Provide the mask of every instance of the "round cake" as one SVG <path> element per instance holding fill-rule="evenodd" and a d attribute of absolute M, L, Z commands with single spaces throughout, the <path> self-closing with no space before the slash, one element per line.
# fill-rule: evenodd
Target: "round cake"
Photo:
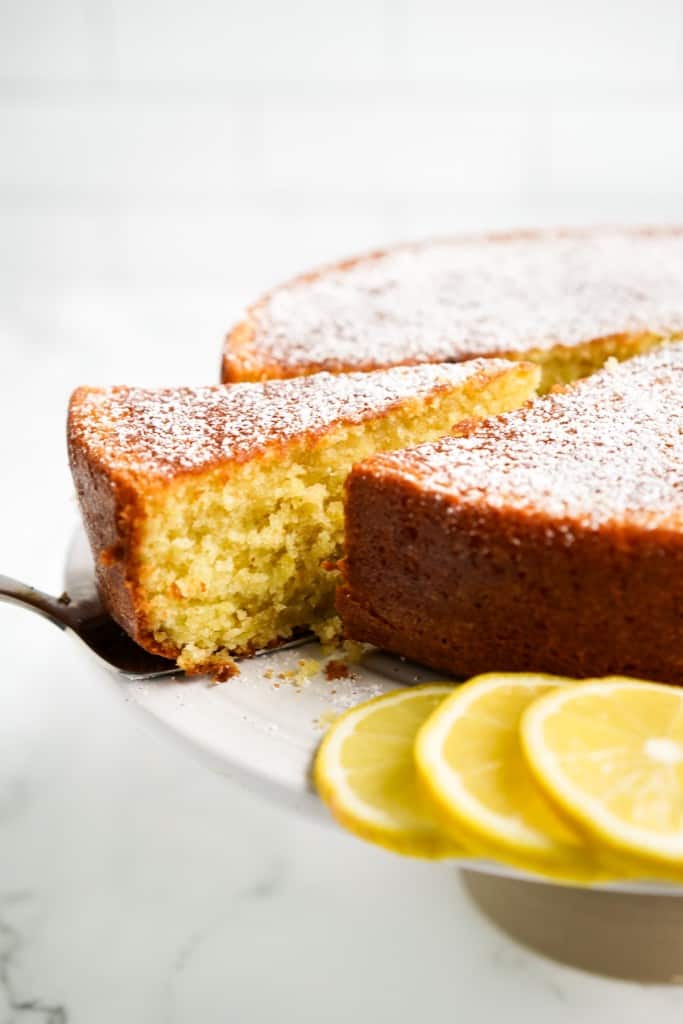
<path fill-rule="evenodd" d="M 224 382 L 293 377 L 324 371 L 336 373 L 432 362 L 458 362 L 477 357 L 525 358 L 541 364 L 544 389 L 585 376 L 600 368 L 608 358 L 626 359 L 665 341 L 683 338 L 683 228 L 607 228 L 587 230 L 530 232 L 443 239 L 374 252 L 308 273 L 272 290 L 252 306 L 226 339 L 223 362 Z"/>

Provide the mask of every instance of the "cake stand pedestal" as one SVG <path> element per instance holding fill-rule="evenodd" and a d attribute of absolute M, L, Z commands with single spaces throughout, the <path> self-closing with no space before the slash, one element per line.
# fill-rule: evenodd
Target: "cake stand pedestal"
<path fill-rule="evenodd" d="M 660 893 L 646 890 L 635 892 L 584 889 L 463 870 L 461 874 L 466 892 L 471 900 L 486 918 L 518 943 L 546 957 L 588 972 L 641 983 L 658 984 L 683 984 L 683 899 L 672 890 Z"/>

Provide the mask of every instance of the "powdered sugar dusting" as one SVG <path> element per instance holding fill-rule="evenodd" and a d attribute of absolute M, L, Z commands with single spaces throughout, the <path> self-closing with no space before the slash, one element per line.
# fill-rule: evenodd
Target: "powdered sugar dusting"
<path fill-rule="evenodd" d="M 561 393 L 548 395 L 530 406 L 479 424 L 465 437 L 451 437 L 404 452 L 375 456 L 370 464 L 380 473 L 390 470 L 417 480 L 423 490 L 482 508 L 519 509 L 550 516 L 571 541 L 571 521 L 593 527 L 616 523 L 637 523 L 645 528 L 683 527 L 683 344 L 673 344 L 621 364 L 614 364 Z"/>
<path fill-rule="evenodd" d="M 255 350 L 289 371 L 312 364 L 321 368 L 392 365 L 404 361 L 446 361 L 575 344 L 613 335 L 646 332 L 667 335 L 683 332 L 683 233 L 674 231 L 636 231 L 611 229 L 591 232 L 534 234 L 493 239 L 448 240 L 397 248 L 277 289 L 251 311 Z"/>
<path fill-rule="evenodd" d="M 298 435 L 315 434 L 337 422 L 357 423 L 382 413 L 404 400 L 459 385 L 478 375 L 492 376 L 512 367 L 503 360 L 476 360 L 466 364 L 401 367 L 379 372 L 338 375 L 324 374 L 262 383 L 155 389 L 116 387 L 105 389 L 84 389 L 76 393 L 71 412 L 71 439 L 88 447 L 89 453 L 112 469 L 168 477 L 177 472 L 196 470 L 220 460 L 244 460 L 273 444 L 285 442 Z"/>

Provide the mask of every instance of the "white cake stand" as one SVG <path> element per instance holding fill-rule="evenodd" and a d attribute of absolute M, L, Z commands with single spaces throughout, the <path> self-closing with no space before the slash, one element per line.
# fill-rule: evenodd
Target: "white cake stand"
<path fill-rule="evenodd" d="M 365 655 L 361 664 L 351 666 L 352 677 L 328 682 L 323 669 L 326 659 L 317 643 L 274 652 L 241 662 L 239 676 L 217 686 L 207 678 L 170 677 L 137 683 L 108 670 L 93 657 L 93 672 L 115 689 L 130 707 L 213 770 L 297 812 L 331 824 L 329 814 L 315 794 L 310 778 L 312 758 L 327 726 L 340 712 L 361 701 L 399 687 L 445 677 L 380 651 Z M 484 914 L 520 942 L 554 958 L 590 970 L 641 981 L 683 982 L 683 900 L 683 888 L 654 882 L 631 880 L 588 889 L 555 884 L 488 860 L 473 858 L 453 862 L 464 873 L 467 890 Z M 78 530 L 70 544 L 65 571 L 65 590 L 82 598 L 94 588 L 92 560 L 83 531 Z M 303 658 L 321 662 L 321 671 L 300 682 L 295 675 Z"/>

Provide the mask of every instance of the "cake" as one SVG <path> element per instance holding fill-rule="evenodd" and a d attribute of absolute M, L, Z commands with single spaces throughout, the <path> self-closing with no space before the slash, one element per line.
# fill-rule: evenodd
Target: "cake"
<path fill-rule="evenodd" d="M 380 251 L 315 271 L 277 288 L 253 305 L 225 341 L 223 380 L 238 381 L 293 377 L 321 371 L 339 372 L 362 371 L 402 364 L 457 362 L 476 357 L 525 358 L 541 364 L 544 389 L 585 376 L 601 367 L 609 357 L 628 358 L 669 339 L 683 338 L 683 229 L 610 229 L 524 233 L 439 240 Z"/>
<path fill-rule="evenodd" d="M 340 557 L 343 529 L 342 488 L 351 465 L 374 452 L 435 439 L 465 417 L 477 417 L 517 407 L 534 394 L 540 373 L 534 365 L 482 360 L 460 365 L 405 367 L 384 371 L 336 376 L 325 374 L 285 381 L 153 390 L 125 387 L 78 389 L 70 402 L 68 437 L 71 467 L 95 562 L 99 591 L 111 615 L 142 647 L 176 661 L 187 673 L 208 671 L 221 678 L 236 671 L 231 657 L 266 648 L 312 626 L 322 637 L 333 628 L 335 573 L 324 566 Z"/>
<path fill-rule="evenodd" d="M 506 415 L 461 427 L 461 434 L 396 453 L 374 455 L 353 468 L 346 485 L 346 553 L 337 603 L 347 634 L 459 677 L 497 670 L 547 672 L 573 677 L 617 674 L 683 684 L 683 344 L 664 347 L 621 364 L 613 363 L 593 376 Z"/>

